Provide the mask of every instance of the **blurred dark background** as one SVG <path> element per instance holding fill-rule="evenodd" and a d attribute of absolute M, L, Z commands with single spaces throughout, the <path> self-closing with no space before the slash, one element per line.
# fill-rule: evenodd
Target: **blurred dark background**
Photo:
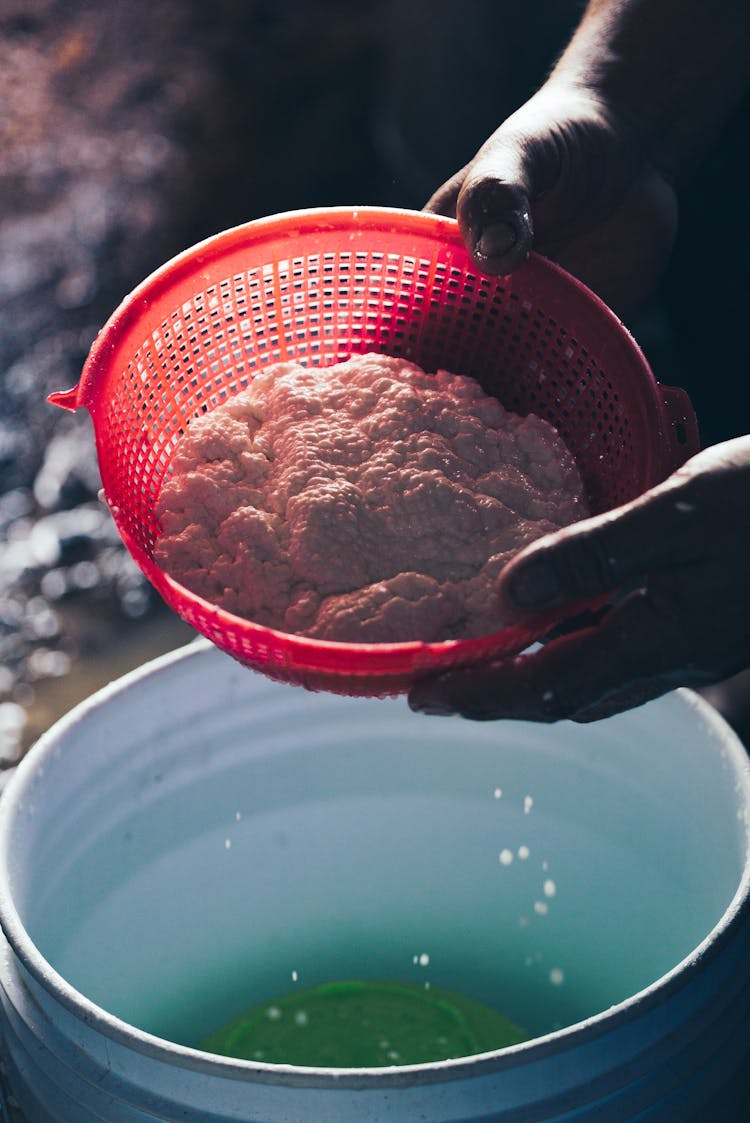
<path fill-rule="evenodd" d="M 117 303 L 153 268 L 199 239 L 240 222 L 289 209 L 334 204 L 384 204 L 419 208 L 438 185 L 467 160 L 499 122 L 538 87 L 576 22 L 583 4 L 569 0 L 539 0 L 531 6 L 504 0 L 372 0 L 367 6 L 332 0 L 2 0 L 0 18 L 0 771 L 9 769 L 42 729 L 70 705 L 119 673 L 194 636 L 157 599 L 128 558 L 97 495 L 99 484 L 89 416 L 64 414 L 45 403 L 47 393 L 76 384 L 89 345 Z M 684 386 L 694 399 L 705 444 L 747 430 L 748 403 L 746 354 L 748 213 L 744 173 L 748 109 L 742 105 L 682 198 L 683 220 L 674 259 L 657 298 L 634 328 L 659 380 Z"/>

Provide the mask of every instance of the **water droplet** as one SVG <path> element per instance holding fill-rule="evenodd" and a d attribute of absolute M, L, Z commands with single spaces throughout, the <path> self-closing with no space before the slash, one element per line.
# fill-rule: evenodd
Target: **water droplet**
<path fill-rule="evenodd" d="M 524 813 L 529 814 L 533 806 L 534 800 L 529 794 L 524 797 Z"/>
<path fill-rule="evenodd" d="M 546 915 L 548 912 L 548 904 L 543 901 L 535 901 L 534 904 L 534 911 L 539 915 Z"/>
<path fill-rule="evenodd" d="M 300 1010 L 295 1013 L 294 1018 L 295 1024 L 301 1027 L 307 1026 L 309 1021 L 308 1015 L 304 1010 Z"/>
<path fill-rule="evenodd" d="M 556 883 L 551 879 L 546 879 L 543 886 L 544 895 L 549 898 L 555 897 L 557 889 Z"/>
<path fill-rule="evenodd" d="M 231 848 L 231 840 L 230 838 L 226 838 L 224 844 L 226 850 L 232 849 Z"/>
<path fill-rule="evenodd" d="M 502 789 L 498 787 L 497 786 L 494 790 L 493 794 L 495 799 L 499 799 L 502 798 L 502 793 L 503 795 Z"/>
<path fill-rule="evenodd" d="M 500 864 L 508 866 L 512 863 L 513 859 L 513 854 L 511 850 L 507 848 L 500 851 L 498 857 Z"/>
<path fill-rule="evenodd" d="M 297 982 L 298 980 L 298 974 L 297 970 L 292 970 L 291 974 L 292 980 L 292 981 Z"/>
<path fill-rule="evenodd" d="M 525 845 L 521 845 L 518 849 L 517 855 L 520 860 L 526 860 L 530 857 L 530 852 L 529 847 Z"/>
<path fill-rule="evenodd" d="M 276 1006 L 271 1006 L 266 1009 L 266 1015 L 268 1019 L 273 1021 L 278 1020 L 282 1017 L 282 1012 L 280 1008 Z"/>
<path fill-rule="evenodd" d="M 549 980 L 552 985 L 559 986 L 564 982 L 564 973 L 562 969 L 558 967 L 552 967 L 549 972 Z"/>
<path fill-rule="evenodd" d="M 427 966 L 430 962 L 430 955 L 424 952 L 419 955 L 419 965 L 423 967 Z"/>

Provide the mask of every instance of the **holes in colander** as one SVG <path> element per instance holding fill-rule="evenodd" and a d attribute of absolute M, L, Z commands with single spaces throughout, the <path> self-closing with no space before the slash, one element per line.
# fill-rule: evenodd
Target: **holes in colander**
<path fill-rule="evenodd" d="M 451 256 L 406 254 L 358 249 L 330 252 L 317 250 L 234 272 L 172 309 L 130 362 L 112 402 L 112 414 L 130 418 L 130 432 L 118 431 L 116 420 L 110 422 L 112 457 L 126 466 L 127 486 L 140 490 L 136 517 L 146 520 L 174 452 L 175 438 L 198 412 L 211 409 L 245 387 L 263 364 L 292 357 L 316 367 L 340 360 L 353 351 L 378 350 L 405 355 L 429 369 L 444 368 L 476 376 L 509 407 L 523 413 L 532 410 L 557 424 L 568 445 L 597 467 L 589 472 L 610 504 L 629 483 L 618 478 L 632 451 L 632 422 L 610 381 L 585 344 L 542 306 L 513 290 L 512 283 L 457 267 Z M 140 446 L 144 440 L 154 454 L 146 473 Z M 158 385 L 157 395 L 143 395 L 145 385 Z"/>

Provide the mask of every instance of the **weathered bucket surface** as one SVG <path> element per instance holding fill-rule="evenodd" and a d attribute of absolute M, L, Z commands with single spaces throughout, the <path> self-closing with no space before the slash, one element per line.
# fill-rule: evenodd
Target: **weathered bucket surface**
<path fill-rule="evenodd" d="M 682 690 L 630 713 L 590 726 L 445 721 L 411 714 L 404 702 L 314 694 L 254 675 L 204 642 L 146 666 L 104 690 L 58 723 L 27 756 L 0 802 L 0 879 L 2 1043 L 12 1091 L 31 1123 L 180 1119 L 192 1123 L 327 1123 L 579 1120 L 739 1121 L 750 1038 L 747 1012 L 750 995 L 750 779 L 745 751 L 729 729 L 698 697 Z M 195 1047 L 205 1035 L 253 1002 L 328 978 L 391 977 L 452 987 L 496 1007 L 537 1036 L 507 1050 L 432 1064 L 367 1070 L 293 1068 L 217 1058 Z"/>

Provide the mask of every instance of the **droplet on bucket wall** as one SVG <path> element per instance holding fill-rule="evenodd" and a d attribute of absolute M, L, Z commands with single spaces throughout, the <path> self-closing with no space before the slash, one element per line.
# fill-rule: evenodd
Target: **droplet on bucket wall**
<path fill-rule="evenodd" d="M 297 983 L 298 979 L 298 974 L 297 970 L 292 970 L 291 975 L 292 981 Z"/>
<path fill-rule="evenodd" d="M 549 908 L 547 903 L 543 901 L 534 901 L 534 911 L 539 915 L 547 915 Z"/>
<path fill-rule="evenodd" d="M 269 1006 L 266 1010 L 266 1015 L 268 1019 L 274 1021 L 278 1020 L 282 1017 L 282 1013 L 281 1009 L 277 1006 Z"/>
<path fill-rule="evenodd" d="M 525 845 L 521 845 L 518 849 L 517 855 L 520 860 L 526 860 L 530 857 L 530 852 L 529 847 Z"/>
<path fill-rule="evenodd" d="M 507 848 L 505 848 L 499 852 L 498 859 L 500 863 L 505 866 L 509 866 L 513 860 L 513 854 L 511 850 Z"/>
<path fill-rule="evenodd" d="M 526 795 L 524 798 L 524 814 L 529 814 L 533 806 L 534 801 L 532 796 Z"/>
<path fill-rule="evenodd" d="M 424 967 L 428 966 L 430 962 L 430 955 L 424 952 L 419 955 L 419 965 Z"/>
<path fill-rule="evenodd" d="M 294 1018 L 295 1024 L 301 1027 L 307 1026 L 309 1022 L 309 1016 L 305 1011 L 301 1010 L 295 1013 Z"/>
<path fill-rule="evenodd" d="M 231 848 L 231 840 L 230 838 L 226 838 L 224 844 L 226 850 L 232 849 Z"/>
<path fill-rule="evenodd" d="M 555 897 L 557 889 L 556 884 L 553 879 L 548 879 L 544 881 L 543 889 L 544 895 L 549 898 Z"/>
<path fill-rule="evenodd" d="M 499 800 L 502 796 L 503 793 L 501 788 L 497 787 L 494 790 L 493 794 L 494 798 Z"/>
<path fill-rule="evenodd" d="M 562 969 L 558 967 L 552 967 L 549 972 L 549 980 L 552 985 L 559 986 L 563 984 L 564 980 L 564 973 Z"/>

